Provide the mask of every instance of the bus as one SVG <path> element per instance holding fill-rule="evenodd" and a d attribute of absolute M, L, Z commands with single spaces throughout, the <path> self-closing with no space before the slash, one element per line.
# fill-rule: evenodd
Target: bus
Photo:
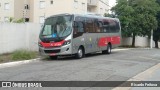
<path fill-rule="evenodd" d="M 56 56 L 63 56 L 70 55 L 74 56 L 78 59 L 80 59 L 84 57 L 86 53 L 87 54 L 94 53 L 94 52 L 98 52 L 102 51 L 103 54 L 109 54 L 111 53 L 113 48 L 118 47 L 121 43 L 121 30 L 120 23 L 119 19 L 115 18 L 106 17 L 91 15 L 68 14 L 60 14 L 58 15 L 54 15 L 47 18 L 46 18 L 43 26 L 39 36 L 39 41 L 38 43 L 39 47 L 39 51 L 41 55 L 49 56 L 50 58 L 55 59 L 58 57 Z"/>

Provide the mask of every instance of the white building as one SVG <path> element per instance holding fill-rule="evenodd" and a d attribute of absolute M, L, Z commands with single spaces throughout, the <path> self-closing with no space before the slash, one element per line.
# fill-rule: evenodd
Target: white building
<path fill-rule="evenodd" d="M 103 16 L 105 14 L 103 13 L 108 13 L 109 9 L 109 0 L 0 0 L 0 22 L 9 21 L 9 18 L 13 17 L 16 20 L 23 18 L 25 18 L 27 21 L 37 23 L 43 23 L 45 18 L 50 16 L 53 15 L 62 13 L 85 14 L 89 12 L 89 13 L 93 13 L 98 14 Z"/>

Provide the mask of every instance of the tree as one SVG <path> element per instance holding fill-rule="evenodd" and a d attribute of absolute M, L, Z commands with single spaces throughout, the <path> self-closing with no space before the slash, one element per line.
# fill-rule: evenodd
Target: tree
<path fill-rule="evenodd" d="M 159 10 L 159 6 L 156 2 L 156 0 L 117 0 L 117 5 L 114 7 L 112 9 L 118 17 L 120 19 L 122 28 L 122 32 L 123 36 L 132 36 L 132 45 L 134 48 L 135 44 L 135 37 L 138 36 L 150 36 L 151 34 L 150 35 L 151 30 L 155 30 L 157 27 L 157 21 L 155 16 L 157 15 L 157 11 Z"/>
<path fill-rule="evenodd" d="M 158 43 L 158 42 L 160 39 L 160 28 L 158 28 L 158 29 L 154 31 L 153 38 L 153 39 L 155 42 L 155 48 L 159 48 Z"/>
<path fill-rule="evenodd" d="M 160 39 L 160 11 L 159 11 L 156 17 L 158 22 L 158 26 L 157 30 L 155 30 L 153 35 L 153 39 L 155 42 L 155 48 L 159 48 L 158 42 Z M 157 0 L 157 2 L 160 6 L 160 0 Z"/>
<path fill-rule="evenodd" d="M 113 14 L 111 14 L 107 13 L 109 14 L 105 13 L 104 16 L 105 17 L 110 17 L 114 18 L 117 17 Z"/>

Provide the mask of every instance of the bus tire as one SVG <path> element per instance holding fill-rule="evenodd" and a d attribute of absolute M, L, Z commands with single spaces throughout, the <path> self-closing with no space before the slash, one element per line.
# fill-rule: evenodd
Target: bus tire
<path fill-rule="evenodd" d="M 112 50 L 112 47 L 110 43 L 109 45 L 108 43 L 107 50 L 102 51 L 103 54 L 111 54 Z"/>
<path fill-rule="evenodd" d="M 58 58 L 58 56 L 50 56 L 50 59 L 55 60 L 59 59 Z"/>
<path fill-rule="evenodd" d="M 76 59 L 80 59 L 84 57 L 84 51 L 82 47 L 81 46 L 78 50 L 78 51 L 75 56 Z"/>

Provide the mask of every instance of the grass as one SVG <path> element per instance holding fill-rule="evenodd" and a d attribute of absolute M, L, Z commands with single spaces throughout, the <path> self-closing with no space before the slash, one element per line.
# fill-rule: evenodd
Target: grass
<path fill-rule="evenodd" d="M 23 50 L 16 50 L 18 51 L 14 51 L 14 52 L 1 55 L 0 56 L 0 63 L 10 62 L 15 61 L 25 60 L 34 59 L 38 57 L 38 53 L 33 51 Z"/>

